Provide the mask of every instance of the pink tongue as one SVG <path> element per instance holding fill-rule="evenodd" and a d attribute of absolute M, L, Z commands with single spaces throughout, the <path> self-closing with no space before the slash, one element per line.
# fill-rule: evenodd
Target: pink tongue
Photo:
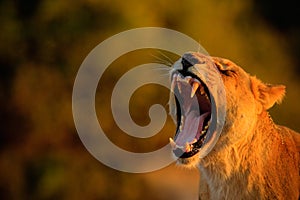
<path fill-rule="evenodd" d="M 190 143 L 196 138 L 197 140 L 200 135 L 201 134 L 196 134 L 202 130 L 203 122 L 205 118 L 206 114 L 199 116 L 199 112 L 193 110 L 189 112 L 185 118 L 183 125 L 182 131 L 179 132 L 175 142 L 178 146 L 184 146 L 187 142 Z"/>

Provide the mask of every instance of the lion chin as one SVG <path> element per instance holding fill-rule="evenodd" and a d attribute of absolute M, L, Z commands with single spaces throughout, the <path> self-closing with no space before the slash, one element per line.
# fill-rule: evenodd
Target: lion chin
<path fill-rule="evenodd" d="M 299 134 L 292 130 L 274 123 L 267 111 L 276 103 L 280 103 L 285 95 L 285 86 L 265 84 L 255 77 L 248 74 L 243 69 L 227 59 L 207 56 L 196 52 L 187 52 L 172 66 L 171 75 L 170 113 L 177 126 L 174 138 L 169 139 L 178 164 L 190 168 L 199 167 L 200 175 L 200 186 L 199 199 L 299 199 L 299 153 L 300 139 Z"/>

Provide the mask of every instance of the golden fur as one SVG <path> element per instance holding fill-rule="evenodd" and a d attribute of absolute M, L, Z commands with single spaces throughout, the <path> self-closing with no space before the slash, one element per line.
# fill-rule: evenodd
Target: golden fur
<path fill-rule="evenodd" d="M 267 111 L 270 108 L 276 103 L 280 103 L 285 95 L 285 87 L 281 85 L 276 86 L 265 84 L 255 77 L 249 75 L 240 67 L 228 60 L 219 58 L 212 58 L 214 62 L 220 71 L 226 71 L 227 74 L 221 74 L 226 90 L 227 109 L 225 125 L 218 141 L 211 152 L 205 157 L 201 159 L 196 156 L 179 160 L 180 163 L 188 167 L 197 165 L 200 171 L 200 184 L 199 199 L 290 199 L 299 199 L 299 151 L 300 139 L 299 134 L 292 130 L 282 126 L 276 125 L 272 120 Z"/>

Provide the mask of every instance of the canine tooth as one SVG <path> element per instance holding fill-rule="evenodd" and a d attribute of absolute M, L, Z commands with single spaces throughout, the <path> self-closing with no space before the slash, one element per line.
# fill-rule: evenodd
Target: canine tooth
<path fill-rule="evenodd" d="M 172 138 L 169 138 L 169 140 L 170 144 L 173 149 L 176 148 L 177 145 L 176 144 Z"/>
<path fill-rule="evenodd" d="M 171 92 L 173 92 L 174 93 L 176 82 L 174 78 L 173 81 L 171 83 Z"/>
<path fill-rule="evenodd" d="M 187 152 L 191 151 L 191 147 L 189 143 L 187 142 L 186 142 L 185 146 L 184 150 L 185 148 L 185 152 Z"/>
<path fill-rule="evenodd" d="M 201 87 L 200 89 L 200 93 L 201 95 L 205 94 L 204 87 Z"/>
<path fill-rule="evenodd" d="M 182 132 L 183 128 L 183 126 L 181 124 L 179 128 L 180 132 Z"/>
<path fill-rule="evenodd" d="M 177 82 L 182 82 L 180 83 L 178 83 L 177 86 L 180 93 L 182 93 L 182 83 L 190 83 L 188 82 L 191 80 L 191 76 L 190 78 L 188 77 L 184 77 L 180 74 L 178 74 L 177 77 Z"/>
<path fill-rule="evenodd" d="M 183 128 L 182 124 L 180 127 L 180 131 L 182 132 Z"/>
<path fill-rule="evenodd" d="M 198 141 L 197 140 L 195 137 L 194 140 L 193 140 L 189 143 L 192 144 Z"/>
<path fill-rule="evenodd" d="M 195 94 L 197 90 L 200 85 L 198 82 L 193 82 L 192 87 L 191 93 L 191 97 L 192 99 Z"/>
<path fill-rule="evenodd" d="M 198 82 L 201 86 L 201 83 L 198 79 L 194 79 L 194 82 Z"/>
<path fill-rule="evenodd" d="M 180 95 L 182 92 L 181 83 L 178 83 L 177 85 Z"/>
<path fill-rule="evenodd" d="M 184 124 L 184 115 L 182 115 L 181 118 L 180 131 L 182 131 Z"/>

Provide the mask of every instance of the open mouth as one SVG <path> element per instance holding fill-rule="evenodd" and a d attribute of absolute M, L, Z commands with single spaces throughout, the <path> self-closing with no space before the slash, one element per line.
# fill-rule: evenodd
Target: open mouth
<path fill-rule="evenodd" d="M 210 94 L 208 88 L 203 81 L 193 74 L 187 71 L 175 71 L 172 76 L 172 83 L 171 88 L 174 93 L 176 105 L 177 125 L 176 133 L 174 139 L 170 138 L 170 144 L 172 145 L 173 151 L 176 157 L 181 158 L 188 158 L 193 156 L 199 152 L 201 148 L 205 143 L 211 123 L 212 104 Z"/>

